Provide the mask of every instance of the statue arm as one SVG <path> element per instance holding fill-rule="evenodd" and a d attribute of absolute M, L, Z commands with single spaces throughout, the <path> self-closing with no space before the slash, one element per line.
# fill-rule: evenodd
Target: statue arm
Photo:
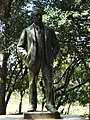
<path fill-rule="evenodd" d="M 25 60 L 27 56 L 26 45 L 27 47 L 27 37 L 26 30 L 24 29 L 21 34 L 17 47 L 17 52 L 19 53 L 20 57 L 24 58 Z"/>
<path fill-rule="evenodd" d="M 60 46 L 55 33 L 56 32 L 52 31 L 52 40 L 53 50 L 53 54 L 55 60 L 56 58 L 56 57 L 60 48 Z"/>

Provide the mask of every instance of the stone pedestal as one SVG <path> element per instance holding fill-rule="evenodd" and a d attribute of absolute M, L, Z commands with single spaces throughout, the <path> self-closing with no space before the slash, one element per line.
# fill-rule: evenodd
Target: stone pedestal
<path fill-rule="evenodd" d="M 24 119 L 29 119 L 33 120 L 38 119 L 48 119 L 46 120 L 51 119 L 60 119 L 61 118 L 59 113 L 53 113 L 41 111 L 40 112 L 38 111 L 34 112 L 27 112 L 23 113 Z"/>

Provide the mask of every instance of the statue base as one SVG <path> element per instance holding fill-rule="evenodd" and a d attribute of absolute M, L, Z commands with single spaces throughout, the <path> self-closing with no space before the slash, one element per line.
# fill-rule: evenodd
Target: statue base
<path fill-rule="evenodd" d="M 40 119 L 61 119 L 60 114 L 58 113 L 53 113 L 45 111 L 42 111 L 38 112 L 40 111 L 36 111 L 34 112 L 27 112 L 23 113 L 24 119 L 33 119 L 31 120 Z"/>

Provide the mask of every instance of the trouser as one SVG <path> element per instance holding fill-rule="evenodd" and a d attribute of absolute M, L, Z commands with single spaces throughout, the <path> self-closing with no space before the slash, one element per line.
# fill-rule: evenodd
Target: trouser
<path fill-rule="evenodd" d="M 46 101 L 46 105 L 51 104 L 51 105 L 55 105 L 54 102 L 54 93 L 53 88 L 52 73 L 52 67 L 47 65 L 46 63 L 42 64 L 38 63 L 35 63 L 29 70 L 29 74 L 28 72 L 29 78 L 29 102 L 30 106 L 34 107 L 32 108 L 37 108 L 37 87 L 36 89 L 37 84 L 38 76 L 40 69 L 41 68 L 43 79 L 44 77 L 45 89 Z"/>

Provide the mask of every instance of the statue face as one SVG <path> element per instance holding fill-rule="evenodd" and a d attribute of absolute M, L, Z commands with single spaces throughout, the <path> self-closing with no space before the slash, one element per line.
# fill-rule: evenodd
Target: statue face
<path fill-rule="evenodd" d="M 40 25 L 42 22 L 42 14 L 38 13 L 34 13 L 33 16 L 33 20 L 36 25 Z"/>

